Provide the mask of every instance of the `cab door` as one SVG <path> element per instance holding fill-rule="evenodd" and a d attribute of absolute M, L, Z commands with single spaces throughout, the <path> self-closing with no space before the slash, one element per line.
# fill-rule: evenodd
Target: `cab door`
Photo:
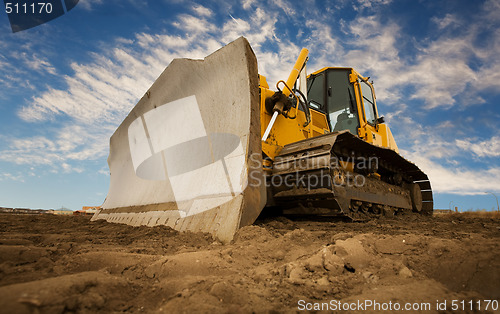
<path fill-rule="evenodd" d="M 361 114 L 359 116 L 360 122 L 360 126 L 358 129 L 358 136 L 370 143 L 380 146 L 384 146 L 383 135 L 386 133 L 381 130 L 380 125 L 383 121 L 379 117 L 375 99 L 376 99 L 373 87 L 369 82 L 360 76 L 359 75 L 357 81 L 355 82 L 357 97 L 359 100 L 359 109 Z"/>

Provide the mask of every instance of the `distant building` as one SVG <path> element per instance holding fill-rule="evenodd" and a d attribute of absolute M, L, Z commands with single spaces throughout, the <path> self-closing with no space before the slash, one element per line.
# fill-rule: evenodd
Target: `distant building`
<path fill-rule="evenodd" d="M 44 214 L 48 213 L 48 210 L 40 209 L 31 209 L 31 214 Z"/>
<path fill-rule="evenodd" d="M 18 208 L 14 208 L 0 207 L 0 213 L 19 214 L 45 214 L 49 212 L 48 210 L 40 209 L 36 209 Z"/>
<path fill-rule="evenodd" d="M 0 213 L 13 213 L 14 209 L 13 208 L 1 207 L 0 208 Z"/>
<path fill-rule="evenodd" d="M 30 214 L 31 212 L 31 210 L 26 208 L 14 208 L 13 211 L 13 213 L 18 214 Z"/>
<path fill-rule="evenodd" d="M 84 206 L 83 205 L 82 210 L 78 210 L 72 213 L 75 215 L 93 215 L 101 209 L 101 206 Z"/>
<path fill-rule="evenodd" d="M 58 209 L 53 209 L 48 211 L 48 213 L 54 214 L 57 215 L 73 215 L 73 211 L 67 208 L 63 207 L 62 207 Z"/>

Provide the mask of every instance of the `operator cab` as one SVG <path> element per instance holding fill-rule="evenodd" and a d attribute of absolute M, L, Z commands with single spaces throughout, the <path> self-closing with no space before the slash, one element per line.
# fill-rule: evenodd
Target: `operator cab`
<path fill-rule="evenodd" d="M 307 81 L 307 93 L 310 107 L 326 114 L 331 131 L 338 131 L 349 130 L 353 135 L 358 135 L 358 129 L 363 122 L 373 125 L 382 121 L 377 120 L 377 113 L 372 85 L 359 76 L 352 68 L 325 68 L 310 75 Z M 356 95 L 362 95 L 363 102 L 363 106 L 357 106 Z M 358 112 L 360 108 L 362 111 L 360 120 Z M 358 89 L 358 92 L 354 89 Z"/>

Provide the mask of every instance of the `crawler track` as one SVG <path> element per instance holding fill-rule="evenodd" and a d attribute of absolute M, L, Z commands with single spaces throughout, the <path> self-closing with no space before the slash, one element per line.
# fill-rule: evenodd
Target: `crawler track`
<path fill-rule="evenodd" d="M 432 214 L 433 202 L 431 186 L 427 176 L 415 165 L 402 157 L 394 151 L 367 143 L 348 132 L 344 131 L 325 135 L 305 140 L 285 146 L 280 155 L 275 158 L 272 174 L 268 178 L 268 184 L 271 188 L 274 204 L 284 208 L 284 213 L 294 214 L 345 215 L 355 220 L 372 218 L 381 215 L 390 216 L 398 212 L 416 212 L 427 215 Z"/>

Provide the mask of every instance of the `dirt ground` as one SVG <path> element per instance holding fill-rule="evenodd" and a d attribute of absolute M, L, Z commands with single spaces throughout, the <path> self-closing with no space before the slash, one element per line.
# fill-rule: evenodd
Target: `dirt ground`
<path fill-rule="evenodd" d="M 283 217 L 267 218 L 240 230 L 232 243 L 224 245 L 203 233 L 180 233 L 166 227 L 134 227 L 103 222 L 90 222 L 88 217 L 41 215 L 0 215 L 0 313 L 116 312 L 162 312 L 166 313 L 189 312 L 295 312 L 301 310 L 331 310 L 338 312 L 397 312 L 403 310 L 427 312 L 482 312 L 500 307 L 500 219 L 457 215 L 443 215 L 431 217 L 408 216 L 360 223 L 341 221 L 309 221 L 293 220 Z"/>

